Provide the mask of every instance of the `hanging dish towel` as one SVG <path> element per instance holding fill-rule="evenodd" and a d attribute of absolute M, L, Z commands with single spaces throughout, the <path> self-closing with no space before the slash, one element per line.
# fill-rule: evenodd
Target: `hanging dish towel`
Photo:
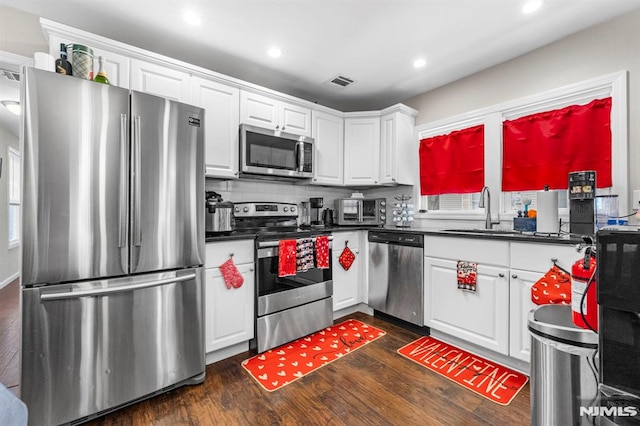
<path fill-rule="evenodd" d="M 531 299 L 533 303 L 538 305 L 553 304 L 563 304 L 567 305 L 571 304 L 571 276 L 555 264 L 550 270 L 531 287 Z"/>
<path fill-rule="evenodd" d="M 229 259 L 219 266 L 225 284 L 228 289 L 235 288 L 240 288 L 244 281 L 243 277 L 234 263 L 231 256 Z"/>
<path fill-rule="evenodd" d="M 329 269 L 329 241 L 328 236 L 317 236 L 315 242 L 316 263 L 316 267 L 322 269 Z"/>
<path fill-rule="evenodd" d="M 314 267 L 313 239 L 309 238 L 302 238 L 297 240 L 297 257 L 296 264 L 297 262 L 296 272 L 305 272 Z"/>
<path fill-rule="evenodd" d="M 475 292 L 477 283 L 477 263 L 464 261 L 457 261 L 457 283 L 459 289 L 467 290 Z"/>
<path fill-rule="evenodd" d="M 295 275 L 296 273 L 296 240 L 280 240 L 279 243 L 278 270 L 278 276 L 281 277 Z"/>
<path fill-rule="evenodd" d="M 355 259 L 355 255 L 350 249 L 347 244 L 347 242 L 345 242 L 345 247 L 340 255 L 338 260 L 341 265 L 345 270 L 349 270 L 353 263 Z"/>

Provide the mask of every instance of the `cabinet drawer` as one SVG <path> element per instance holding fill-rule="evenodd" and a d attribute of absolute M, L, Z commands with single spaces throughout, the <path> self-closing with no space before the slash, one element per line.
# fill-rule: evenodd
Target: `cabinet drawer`
<path fill-rule="evenodd" d="M 233 255 L 234 263 L 237 265 L 254 262 L 254 240 L 250 239 L 246 240 L 226 241 L 206 244 L 206 268 L 218 267 Z"/>
<path fill-rule="evenodd" d="M 510 265 L 512 269 L 517 269 L 542 272 L 546 272 L 553 264 L 551 260 L 553 258 L 558 259 L 558 265 L 568 271 L 570 271 L 571 265 L 582 256 L 577 252 L 574 246 L 570 245 L 548 244 L 522 243 L 512 242 L 510 248 L 510 257 L 511 261 Z"/>
<path fill-rule="evenodd" d="M 455 260 L 460 260 L 476 262 L 480 265 L 485 264 L 509 266 L 509 243 L 505 241 L 499 241 L 484 239 L 466 238 L 435 237 L 427 235 L 424 240 L 425 242 L 425 256 Z"/>
<path fill-rule="evenodd" d="M 359 247 L 359 243 L 360 231 L 341 231 L 339 232 L 333 232 L 333 241 L 332 245 L 334 252 L 340 254 L 345 246 L 345 242 L 348 241 L 349 248 L 353 251 L 357 250 Z"/>

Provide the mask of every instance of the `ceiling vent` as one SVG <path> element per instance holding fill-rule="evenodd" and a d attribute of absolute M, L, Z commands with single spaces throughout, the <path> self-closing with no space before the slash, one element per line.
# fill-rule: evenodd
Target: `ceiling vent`
<path fill-rule="evenodd" d="M 344 89 L 349 86 L 350 86 L 356 82 L 352 79 L 341 75 L 337 75 L 325 83 L 326 84 L 332 87 L 339 89 Z"/>
<path fill-rule="evenodd" d="M 0 69 L 0 71 L 1 75 L 11 81 L 20 81 L 20 73 L 4 69 Z"/>

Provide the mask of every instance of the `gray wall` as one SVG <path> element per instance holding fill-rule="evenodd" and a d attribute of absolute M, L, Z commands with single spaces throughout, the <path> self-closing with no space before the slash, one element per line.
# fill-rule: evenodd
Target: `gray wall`
<path fill-rule="evenodd" d="M 0 50 L 7 52 L 32 58 L 35 52 L 48 52 L 49 50 L 44 34 L 40 26 L 38 16 L 24 12 L 0 4 Z"/>
<path fill-rule="evenodd" d="M 19 272 L 20 246 L 8 249 L 8 146 L 19 149 L 19 138 L 14 134 L 6 130 L 4 127 L 0 126 L 0 156 L 3 160 L 2 169 L 2 174 L 0 177 L 0 289 L 4 284 L 8 284 L 7 280 Z"/>
<path fill-rule="evenodd" d="M 629 136 L 629 190 L 640 189 L 640 168 L 635 167 L 640 158 L 640 99 L 640 11 L 636 11 L 573 35 L 507 62 L 403 102 L 419 111 L 415 125 L 419 125 L 545 91 L 610 73 L 624 70 L 628 70 Z"/>

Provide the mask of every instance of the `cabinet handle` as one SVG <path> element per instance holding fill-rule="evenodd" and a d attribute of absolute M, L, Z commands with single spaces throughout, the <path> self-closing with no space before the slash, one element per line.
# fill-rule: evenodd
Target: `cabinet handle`
<path fill-rule="evenodd" d="M 282 131 L 285 131 L 285 126 L 283 126 L 282 129 Z"/>
<path fill-rule="evenodd" d="M 255 268 L 251 267 L 250 266 L 249 271 L 253 272 L 255 270 L 253 269 Z"/>
<path fill-rule="evenodd" d="M 279 128 L 279 125 L 276 125 L 276 130 L 280 129 Z"/>
<path fill-rule="evenodd" d="M 501 279 L 502 278 L 505 276 L 503 273 L 499 273 L 498 275 Z"/>
<path fill-rule="evenodd" d="M 377 184 L 378 182 L 379 181 L 374 181 L 374 184 Z"/>
<path fill-rule="evenodd" d="M 517 279 L 518 278 L 517 274 L 512 274 L 512 278 Z"/>

